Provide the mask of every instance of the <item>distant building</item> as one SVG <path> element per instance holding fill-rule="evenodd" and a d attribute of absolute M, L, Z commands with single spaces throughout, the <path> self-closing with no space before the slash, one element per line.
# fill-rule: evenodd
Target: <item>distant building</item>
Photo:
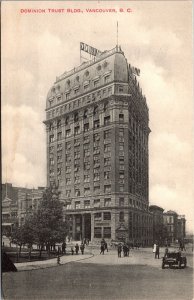
<path fill-rule="evenodd" d="M 185 239 L 186 235 L 186 222 L 185 215 L 179 215 L 177 221 L 177 239 L 181 241 L 181 240 L 183 241 Z"/>
<path fill-rule="evenodd" d="M 158 243 L 163 244 L 164 227 L 163 224 L 163 213 L 164 209 L 158 206 L 154 205 L 150 205 L 149 209 L 150 211 L 153 215 L 153 242 L 160 242 Z"/>
<path fill-rule="evenodd" d="M 2 185 L 1 189 L 2 193 L 2 234 L 9 235 L 15 225 L 20 225 L 24 222 L 26 215 L 36 209 L 40 201 L 41 201 L 43 192 L 45 188 L 43 187 L 38 187 L 38 189 L 32 189 L 19 187 L 15 187 L 10 183 L 6 183 Z"/>
<path fill-rule="evenodd" d="M 61 194 L 61 200 L 64 204 L 64 213 L 70 224 L 70 234 L 74 240 L 87 238 L 93 241 L 98 241 L 103 238 L 110 240 L 126 240 L 137 241 L 144 245 L 152 244 L 152 215 L 149 211 L 149 178 L 148 167 L 149 161 L 148 142 L 150 130 L 149 125 L 149 114 L 145 96 L 144 96 L 137 80 L 139 70 L 130 66 L 121 48 L 116 46 L 113 50 L 102 52 L 88 61 L 58 77 L 48 93 L 46 104 L 46 118 L 45 122 L 47 135 L 47 186 L 54 182 L 58 183 Z"/>
<path fill-rule="evenodd" d="M 177 241 L 178 236 L 177 227 L 178 219 L 178 215 L 175 211 L 169 210 L 163 214 L 164 222 L 164 226 L 166 229 L 166 240 L 171 243 Z"/>

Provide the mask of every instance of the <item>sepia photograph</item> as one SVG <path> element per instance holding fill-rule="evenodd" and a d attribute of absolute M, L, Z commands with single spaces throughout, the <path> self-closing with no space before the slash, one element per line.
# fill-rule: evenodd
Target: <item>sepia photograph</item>
<path fill-rule="evenodd" d="M 151 299 L 193 300 L 193 235 L 194 223 L 193 180 L 193 62 L 192 1 L 183 0 L 161 1 L 72 1 L 1 1 L 1 165 L 2 171 L 1 194 L 1 294 L 2 300 L 43 300 L 96 299 L 135 300 Z"/>

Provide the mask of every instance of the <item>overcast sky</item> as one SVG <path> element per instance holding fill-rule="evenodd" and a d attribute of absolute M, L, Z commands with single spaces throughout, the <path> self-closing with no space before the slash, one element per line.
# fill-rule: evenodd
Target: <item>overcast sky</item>
<path fill-rule="evenodd" d="M 187 216 L 187 229 L 191 230 L 193 222 L 193 200 L 192 122 L 193 114 L 192 91 L 192 2 L 186 1 L 169 1 L 115 2 L 56 2 L 52 1 L 48 2 L 17 2 L 2 2 L 2 154 L 3 182 L 7 181 L 16 186 L 29 187 L 46 186 L 46 142 L 45 127 L 43 123 L 45 116 L 46 94 L 57 76 L 79 65 L 79 46 L 81 41 L 93 46 L 100 50 L 112 49 L 116 44 L 116 22 L 119 22 L 119 42 L 129 63 L 141 69 L 141 75 L 139 79 L 149 107 L 151 132 L 150 137 L 150 203 L 162 206 L 165 210 L 172 209 Z M 53 8 L 81 8 L 84 13 L 46 13 L 31 14 L 20 13 L 20 9 L 28 8 L 44 9 Z M 85 8 L 116 8 L 131 8 L 132 12 L 102 13 L 87 13 Z"/>

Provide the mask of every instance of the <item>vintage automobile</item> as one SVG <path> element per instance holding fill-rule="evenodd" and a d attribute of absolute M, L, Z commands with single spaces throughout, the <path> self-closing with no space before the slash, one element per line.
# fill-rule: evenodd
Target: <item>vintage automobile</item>
<path fill-rule="evenodd" d="M 185 268 L 187 264 L 187 260 L 185 256 L 179 251 L 172 251 L 174 252 L 170 252 L 166 253 L 162 260 L 162 269 L 164 269 L 167 264 L 170 268 L 173 266 L 178 266 L 180 268 L 183 266 Z"/>

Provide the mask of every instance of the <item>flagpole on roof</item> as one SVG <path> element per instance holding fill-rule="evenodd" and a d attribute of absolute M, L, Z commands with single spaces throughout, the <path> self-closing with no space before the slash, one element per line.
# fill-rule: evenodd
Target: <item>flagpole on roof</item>
<path fill-rule="evenodd" d="M 118 20 L 117 22 L 117 49 L 118 47 Z"/>

